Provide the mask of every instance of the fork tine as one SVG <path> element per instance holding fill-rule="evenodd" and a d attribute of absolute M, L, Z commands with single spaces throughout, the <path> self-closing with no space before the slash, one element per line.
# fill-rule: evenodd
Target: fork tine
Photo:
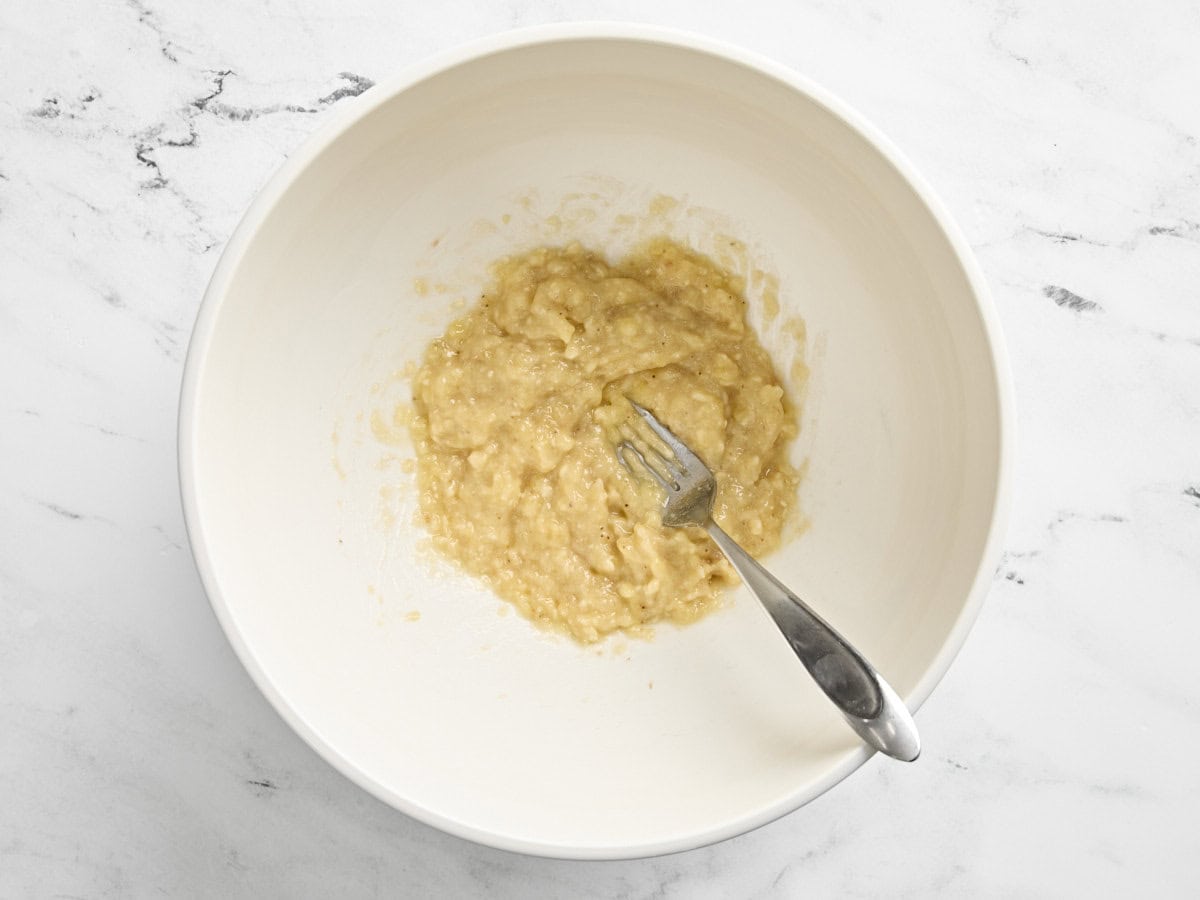
<path fill-rule="evenodd" d="M 668 457 L 663 454 L 653 447 L 647 444 L 647 448 L 657 461 L 658 460 L 663 469 L 672 478 L 672 487 L 679 489 L 678 480 L 688 474 L 686 469 L 678 459 Z"/>
<path fill-rule="evenodd" d="M 672 432 L 655 417 L 650 411 L 634 401 L 629 400 L 632 407 L 653 431 L 674 452 L 679 467 L 685 475 L 694 470 L 700 473 L 704 473 L 708 471 L 703 462 Z"/>
<path fill-rule="evenodd" d="M 647 460 L 641 451 L 627 439 L 617 446 L 616 455 L 621 465 L 632 475 L 633 471 L 625 457 L 625 452 L 632 452 L 640 462 L 645 471 L 665 490 L 679 490 L 679 485 L 674 482 L 668 482 Z M 661 459 L 661 454 L 654 454 Z"/>
<path fill-rule="evenodd" d="M 657 460 L 666 474 L 673 478 L 679 478 L 684 477 L 688 474 L 686 469 L 679 459 L 675 458 L 670 447 L 666 446 L 665 454 L 659 447 L 663 445 L 661 440 L 656 440 L 646 434 L 644 430 L 630 424 L 622 423 L 619 427 L 619 435 L 624 441 L 632 444 L 644 454 L 653 454 L 653 460 Z"/>
<path fill-rule="evenodd" d="M 660 476 L 665 475 L 665 480 L 669 488 L 674 491 L 679 491 L 681 487 L 681 480 L 687 477 L 687 473 L 678 461 L 665 455 L 646 443 L 646 448 L 661 467 L 661 471 L 652 466 L 647 467 L 658 472 Z"/>

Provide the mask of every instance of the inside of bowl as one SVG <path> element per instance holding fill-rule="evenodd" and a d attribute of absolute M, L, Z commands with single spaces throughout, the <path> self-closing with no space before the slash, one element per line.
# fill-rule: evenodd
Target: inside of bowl
<path fill-rule="evenodd" d="M 718 255 L 731 234 L 747 244 L 737 263 L 778 276 L 781 316 L 754 315 L 786 378 L 791 371 L 786 322 L 803 319 L 810 368 L 797 458 L 805 467 L 800 501 L 808 526 L 767 564 L 862 650 L 902 694 L 919 703 L 956 651 L 995 511 L 1000 439 L 995 363 L 975 296 L 955 249 L 916 191 L 874 145 L 818 101 L 752 68 L 697 50 L 650 41 L 582 39 L 512 48 L 454 66 L 377 102 L 278 184 L 235 239 L 207 302 L 215 305 L 200 359 L 185 476 L 194 489 L 193 535 L 215 605 L 252 672 L 289 721 L 342 770 L 406 811 L 464 835 L 508 847 L 569 855 L 615 855 L 680 849 L 755 825 L 816 796 L 866 756 L 749 596 L 737 591 L 724 609 L 688 628 L 660 627 L 652 641 L 615 639 L 589 648 L 535 629 L 488 592 L 431 555 L 411 517 L 414 501 L 402 430 L 381 443 L 379 413 L 405 397 L 404 369 L 480 289 L 492 258 L 542 243 L 581 239 L 614 255 L 656 230 Z M 750 276 L 752 301 L 769 281 Z"/>

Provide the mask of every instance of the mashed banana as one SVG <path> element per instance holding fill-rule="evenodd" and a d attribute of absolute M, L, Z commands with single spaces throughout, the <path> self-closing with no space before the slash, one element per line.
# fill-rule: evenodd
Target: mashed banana
<path fill-rule="evenodd" d="M 662 527 L 660 517 L 661 494 L 646 478 L 632 478 L 618 463 L 612 448 L 635 420 L 626 397 L 643 404 L 700 455 L 718 477 L 714 519 L 754 556 L 773 550 L 795 501 L 797 475 L 787 460 L 787 447 L 797 431 L 795 413 L 746 317 L 740 281 L 711 262 L 670 242 L 658 240 L 613 266 L 577 245 L 539 250 L 497 264 L 494 284 L 475 307 L 430 346 L 415 379 L 413 425 L 421 516 L 441 551 L 490 585 L 534 621 L 564 630 L 583 643 L 660 620 L 691 622 L 712 608 L 737 576 L 702 529 Z"/>

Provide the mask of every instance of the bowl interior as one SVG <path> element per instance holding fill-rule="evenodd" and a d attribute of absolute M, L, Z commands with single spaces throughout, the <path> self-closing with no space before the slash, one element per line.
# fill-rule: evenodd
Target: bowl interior
<path fill-rule="evenodd" d="M 800 500 L 809 527 L 767 563 L 857 645 L 912 704 L 921 702 L 951 660 L 977 603 L 1000 477 L 1001 413 L 994 353 L 964 263 L 919 194 L 876 146 L 819 101 L 753 67 L 685 45 L 612 37 L 528 43 L 470 58 L 399 90 L 384 87 L 335 133 L 302 150 L 242 223 L 211 286 L 189 361 L 181 448 L 185 499 L 197 558 L 218 614 L 248 668 L 285 717 L 335 765 L 383 798 L 433 824 L 502 847 L 566 856 L 621 856 L 681 849 L 738 832 L 797 806 L 837 781 L 867 757 L 749 596 L 736 591 L 726 608 L 689 628 L 660 627 L 651 641 L 614 640 L 590 649 L 536 630 L 481 587 L 433 558 L 411 520 L 414 500 L 402 434 L 387 436 L 389 405 L 407 395 L 403 370 L 480 289 L 489 260 L 509 251 L 577 237 L 618 254 L 638 238 L 662 231 L 744 268 L 755 300 L 766 282 L 755 269 L 779 276 L 781 315 L 755 318 L 786 379 L 791 371 L 789 321 L 802 316 L 811 370 L 796 458 L 806 466 Z"/>

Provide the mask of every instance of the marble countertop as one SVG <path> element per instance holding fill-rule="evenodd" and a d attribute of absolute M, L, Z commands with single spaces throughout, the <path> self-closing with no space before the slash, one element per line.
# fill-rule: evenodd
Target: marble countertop
<path fill-rule="evenodd" d="M 503 0 L 424 4 L 361 0 L 175 0 L 8 0 L 0 31 L 0 896 L 618 896 L 676 898 L 744 896 L 1184 896 L 1200 885 L 1200 768 L 1193 762 L 1200 732 L 1200 228 L 1200 7 L 1188 0 L 1127 4 L 980 2 L 825 4 Z M 176 485 L 174 427 L 182 358 L 203 287 L 236 220 L 263 181 L 338 103 L 408 63 L 469 38 L 531 23 L 586 18 L 652 21 L 722 37 L 790 64 L 849 101 L 888 133 L 923 171 L 960 221 L 992 286 L 1012 357 L 1019 413 L 1016 501 L 1005 555 L 983 614 L 958 661 L 918 717 L 928 752 L 913 768 L 875 758 L 831 793 L 767 827 L 717 846 L 644 862 L 578 863 L 525 858 L 448 837 L 385 807 L 327 766 L 275 715 L 236 660 L 207 605 L 187 548 Z"/>

